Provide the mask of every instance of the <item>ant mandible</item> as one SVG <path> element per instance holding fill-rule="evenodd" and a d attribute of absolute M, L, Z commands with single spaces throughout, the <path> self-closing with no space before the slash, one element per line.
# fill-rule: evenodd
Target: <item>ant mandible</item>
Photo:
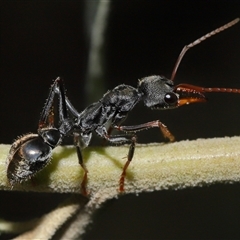
<path fill-rule="evenodd" d="M 180 84 L 175 86 L 173 81 L 180 63 L 187 50 L 191 48 L 212 36 L 236 24 L 240 19 L 238 18 L 209 33 L 196 40 L 183 48 L 176 62 L 170 79 L 156 75 L 145 77 L 139 80 L 137 88 L 127 85 L 122 84 L 107 92 L 99 101 L 92 104 L 79 113 L 71 103 L 66 95 L 62 79 L 58 78 L 54 81 L 40 118 L 37 134 L 30 133 L 19 137 L 11 146 L 7 160 L 8 164 L 7 171 L 7 176 L 11 185 L 21 182 L 30 178 L 45 167 L 51 161 L 52 150 L 60 144 L 66 136 L 73 136 L 79 163 L 84 170 L 84 174 L 81 186 L 82 193 L 86 195 L 85 185 L 86 185 L 88 171 L 84 164 L 82 154 L 82 150 L 89 145 L 92 136 L 92 132 L 95 132 L 102 138 L 113 144 L 120 144 L 129 143 L 130 145 L 126 163 L 125 164 L 119 182 L 119 191 L 123 193 L 126 171 L 134 155 L 136 140 L 135 132 L 157 127 L 161 130 L 165 138 L 174 141 L 174 137 L 163 123 L 158 120 L 145 123 L 139 125 L 125 126 L 121 125 L 127 117 L 127 114 L 134 108 L 136 104 L 142 100 L 145 106 L 155 109 L 169 109 L 176 108 L 183 105 L 196 102 L 206 102 L 204 92 L 227 92 L 240 93 L 240 89 L 222 88 L 207 88 L 186 84 Z M 59 122 L 58 127 L 54 127 L 54 117 L 53 110 L 55 95 L 58 95 L 59 115 Z M 124 135 L 110 135 L 106 126 L 110 121 L 112 128 L 125 133 Z"/>

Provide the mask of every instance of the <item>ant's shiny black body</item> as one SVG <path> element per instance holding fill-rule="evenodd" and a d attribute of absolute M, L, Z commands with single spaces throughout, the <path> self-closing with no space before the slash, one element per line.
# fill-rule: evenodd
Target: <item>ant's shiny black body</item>
<path fill-rule="evenodd" d="M 138 88 L 122 84 L 112 90 L 107 92 L 99 101 L 92 104 L 80 113 L 75 109 L 65 94 L 63 82 L 61 78 L 57 78 L 50 89 L 50 93 L 40 118 L 38 134 L 28 134 L 19 138 L 12 146 L 8 158 L 9 163 L 7 174 L 11 185 L 31 177 L 47 165 L 50 160 L 52 150 L 62 142 L 63 138 L 70 135 L 74 135 L 74 141 L 77 151 L 79 162 L 85 171 L 84 184 L 87 178 L 87 170 L 83 162 L 81 150 L 89 145 L 94 130 L 98 135 L 111 143 L 117 144 L 130 143 L 130 147 L 128 155 L 128 160 L 125 166 L 120 183 L 120 190 L 123 190 L 125 171 L 130 162 L 133 157 L 136 139 L 135 135 L 109 135 L 106 126 L 110 121 L 112 128 L 125 132 L 134 132 L 153 127 L 159 127 L 162 131 L 165 137 L 173 141 L 174 137 L 159 120 L 135 126 L 119 126 L 126 119 L 127 115 L 139 101 L 143 100 L 146 106 L 154 108 L 166 108 L 177 107 L 179 98 L 178 94 L 173 92 L 174 86 L 172 81 L 160 76 L 150 76 L 139 81 Z M 59 128 L 54 128 L 53 109 L 54 98 L 57 93 L 59 100 Z M 199 92 L 199 99 L 204 99 L 203 95 Z"/>
<path fill-rule="evenodd" d="M 85 187 L 87 176 L 87 169 L 84 164 L 81 150 L 89 145 L 93 132 L 95 132 L 102 138 L 113 144 L 120 144 L 129 143 L 130 145 L 126 163 L 121 174 L 119 190 L 124 192 L 124 181 L 127 169 L 133 157 L 135 148 L 136 139 L 135 132 L 155 127 L 159 128 L 165 137 L 174 142 L 174 137 L 169 131 L 165 125 L 158 120 L 133 126 L 121 126 L 128 114 L 138 102 L 143 101 L 144 105 L 153 109 L 169 109 L 195 102 L 202 102 L 206 101 L 203 92 L 233 92 L 240 93 L 240 89 L 210 88 L 204 88 L 186 84 L 182 84 L 175 86 L 173 80 L 182 58 L 188 49 L 198 44 L 211 36 L 232 26 L 240 20 L 235 18 L 235 20 L 209 33 L 184 47 L 177 61 L 172 74 L 171 79 L 156 75 L 143 78 L 139 82 L 137 88 L 122 84 L 107 92 L 99 101 L 92 104 L 79 113 L 69 100 L 65 93 L 63 82 L 61 78 L 57 78 L 51 87 L 49 95 L 41 115 L 39 123 L 38 134 L 27 134 L 17 139 L 12 145 L 7 159 L 8 163 L 7 176 L 11 185 L 28 179 L 45 167 L 49 162 L 51 158 L 52 150 L 60 144 L 66 136 L 73 136 L 79 162 L 85 172 L 82 183 L 82 192 L 86 194 Z M 56 94 L 59 100 L 58 107 L 59 122 L 58 127 L 54 127 L 54 115 L 53 113 L 54 101 Z M 124 133 L 120 135 L 110 135 L 107 128 L 109 122 L 112 128 Z"/>

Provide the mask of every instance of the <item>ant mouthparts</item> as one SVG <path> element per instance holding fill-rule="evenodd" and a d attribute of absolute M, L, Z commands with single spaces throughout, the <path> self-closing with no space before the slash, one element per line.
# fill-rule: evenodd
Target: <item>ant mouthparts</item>
<path fill-rule="evenodd" d="M 240 89 L 232 88 L 218 88 L 220 87 L 210 88 L 212 87 L 208 88 L 202 87 L 189 84 L 180 84 L 176 86 L 175 91 L 184 91 L 191 92 L 193 91 L 201 93 L 206 92 L 218 92 L 235 93 L 240 93 Z"/>

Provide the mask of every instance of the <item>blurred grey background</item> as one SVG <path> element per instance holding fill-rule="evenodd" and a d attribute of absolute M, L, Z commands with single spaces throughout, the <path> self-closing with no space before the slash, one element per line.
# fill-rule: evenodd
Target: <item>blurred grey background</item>
<path fill-rule="evenodd" d="M 39 1 L 12 1 L 0 0 L 1 15 L 0 94 L 1 99 L 0 142 L 9 144 L 19 135 L 30 132 L 36 132 L 39 117 L 53 79 L 59 76 L 64 78 L 68 96 L 79 111 L 83 110 L 91 101 L 95 101 L 107 91 L 122 83 L 137 87 L 137 80 L 143 77 L 155 74 L 170 76 L 176 60 L 183 46 L 214 29 L 240 16 L 240 2 L 236 0 L 217 0 L 199 1 L 181 0 L 147 1 L 141 0 L 137 1 L 117 0 L 110 2 L 101 58 L 104 69 L 100 79 L 96 79 L 97 93 L 92 95 L 87 79 L 90 44 L 90 32 L 98 1 Z M 127 195 L 117 200 L 109 201 L 104 209 L 100 210 L 84 239 L 199 239 L 240 238 L 239 224 L 240 217 L 240 184 L 233 185 L 222 185 L 178 191 L 163 191 L 156 193 L 141 194 L 137 197 L 132 195 Z M 195 104 L 168 111 L 153 111 L 144 107 L 142 103 L 133 110 L 124 124 L 137 124 L 159 119 L 167 125 L 177 140 L 240 135 L 240 111 L 238 107 L 240 103 L 240 94 L 208 93 L 209 102 Z M 240 24 L 237 25 L 191 49 L 184 58 L 175 79 L 176 84 L 186 83 L 208 87 L 223 87 L 240 88 Z M 7 219 L 26 219 L 33 216 L 33 209 L 42 207 L 41 212 L 46 212 L 65 196 L 44 194 L 0 192 L 0 217 Z M 151 142 L 160 142 L 164 140 L 158 130 L 152 129 L 140 133 L 138 139 L 140 143 Z M 1 239 L 9 238 L 3 235 Z"/>

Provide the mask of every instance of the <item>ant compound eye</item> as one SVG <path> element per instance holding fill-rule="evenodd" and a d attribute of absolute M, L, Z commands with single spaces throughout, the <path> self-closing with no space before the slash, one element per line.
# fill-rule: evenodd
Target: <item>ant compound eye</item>
<path fill-rule="evenodd" d="M 171 93 L 166 93 L 166 95 L 164 97 L 164 101 L 169 105 L 175 105 L 177 103 L 178 99 L 177 95 L 175 93 L 169 92 Z"/>

